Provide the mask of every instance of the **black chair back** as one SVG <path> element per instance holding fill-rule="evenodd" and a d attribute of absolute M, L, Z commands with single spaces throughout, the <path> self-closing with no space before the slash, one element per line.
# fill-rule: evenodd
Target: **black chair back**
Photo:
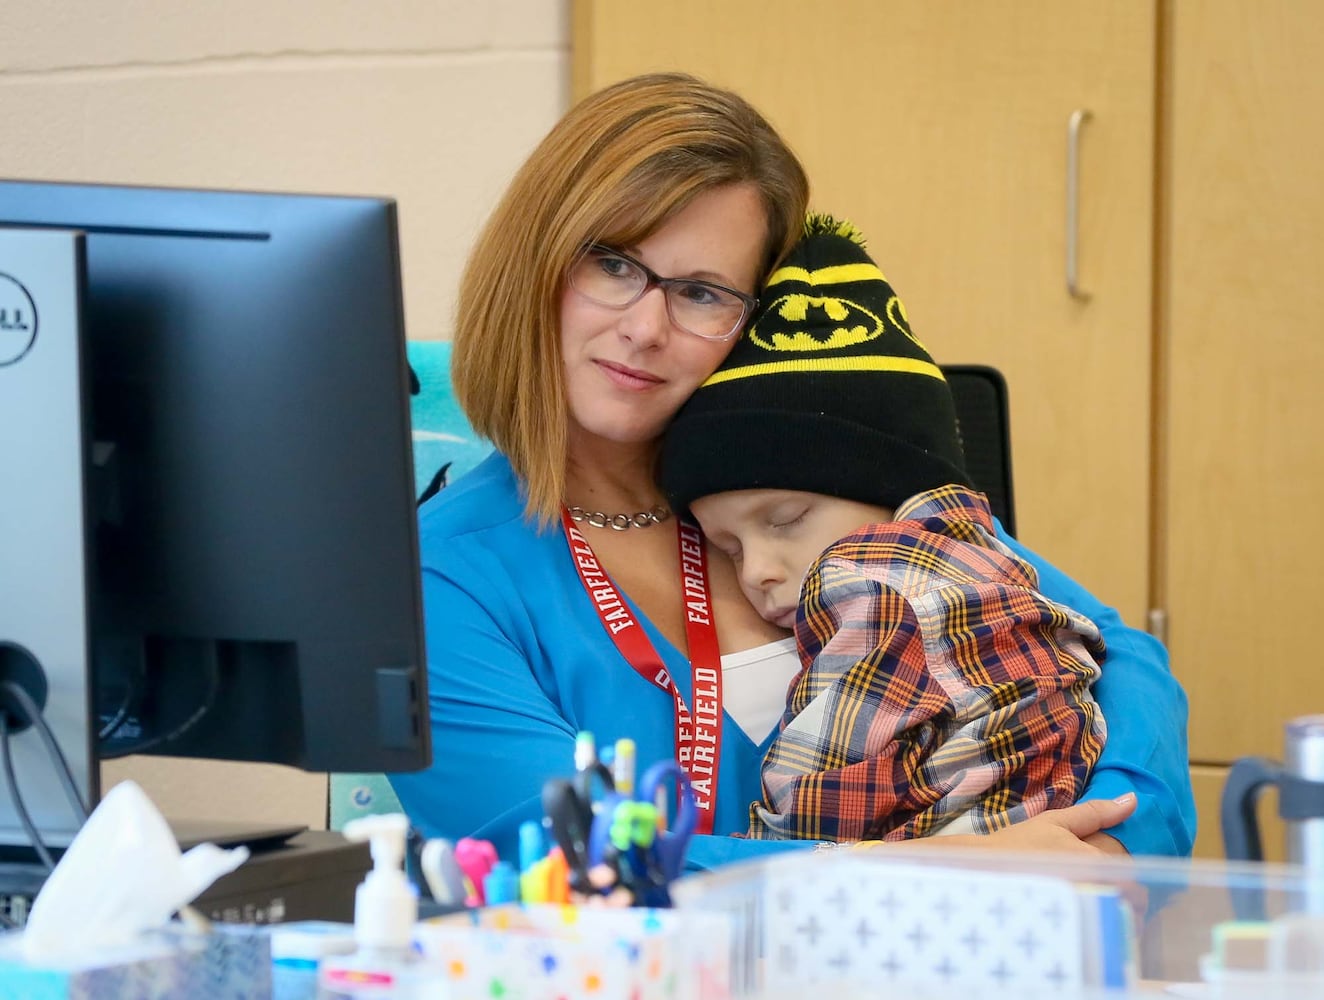
<path fill-rule="evenodd" d="M 1009 535 L 1016 535 L 1010 441 L 1008 392 L 1005 380 L 997 369 L 981 365 L 941 365 L 952 392 L 968 471 L 975 487 L 987 495 L 992 511 Z"/>

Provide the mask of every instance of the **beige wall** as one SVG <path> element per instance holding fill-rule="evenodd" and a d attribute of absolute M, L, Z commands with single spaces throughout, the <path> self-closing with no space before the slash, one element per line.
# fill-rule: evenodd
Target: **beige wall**
<path fill-rule="evenodd" d="M 7 0 L 0 4 L 0 176 L 394 196 L 399 202 L 407 322 L 411 338 L 448 340 L 458 274 L 472 238 L 515 168 L 563 110 L 568 100 L 569 0 Z M 141 781 L 166 812 L 193 816 L 288 820 L 324 825 L 326 778 L 282 768 L 133 757 L 104 767 L 106 785 L 130 775 Z"/>

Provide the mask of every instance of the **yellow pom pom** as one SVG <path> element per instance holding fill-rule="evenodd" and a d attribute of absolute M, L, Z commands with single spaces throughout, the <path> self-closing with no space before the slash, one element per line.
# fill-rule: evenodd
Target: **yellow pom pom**
<path fill-rule="evenodd" d="M 849 221 L 837 218 L 827 213 L 810 212 L 806 217 L 804 228 L 804 237 L 812 237 L 822 235 L 833 235 L 846 238 L 862 247 L 866 245 L 864 235 Z"/>

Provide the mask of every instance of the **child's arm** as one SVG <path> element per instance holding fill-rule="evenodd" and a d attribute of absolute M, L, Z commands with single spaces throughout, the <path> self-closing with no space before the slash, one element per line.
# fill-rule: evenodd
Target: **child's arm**
<path fill-rule="evenodd" d="M 1133 791 L 1139 800 L 1133 816 L 1107 831 L 1133 854 L 1189 856 L 1195 836 L 1196 818 L 1187 751 L 1187 697 L 1169 669 L 1167 651 L 1154 637 L 1124 624 L 1117 610 L 1105 605 L 1070 578 L 1001 531 L 998 537 L 1036 567 L 1043 593 L 1091 618 L 1101 629 L 1107 648 L 1101 679 L 1092 689 L 1107 722 L 1108 740 L 1081 800 L 1113 799 Z"/>

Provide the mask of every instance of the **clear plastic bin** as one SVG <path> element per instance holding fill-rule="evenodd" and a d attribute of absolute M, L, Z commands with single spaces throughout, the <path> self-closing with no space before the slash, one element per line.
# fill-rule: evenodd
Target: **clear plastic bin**
<path fill-rule="evenodd" d="M 814 997 L 829 1000 L 899 996 L 911 1000 L 970 1000 L 974 997 L 1199 997 L 1223 1000 L 1324 1000 L 1324 873 L 1284 866 L 1142 859 L 1108 861 L 930 848 L 915 843 L 902 849 L 825 850 L 788 853 L 683 879 L 672 892 L 678 908 L 725 912 L 733 919 L 732 996 L 748 998 Z"/>

